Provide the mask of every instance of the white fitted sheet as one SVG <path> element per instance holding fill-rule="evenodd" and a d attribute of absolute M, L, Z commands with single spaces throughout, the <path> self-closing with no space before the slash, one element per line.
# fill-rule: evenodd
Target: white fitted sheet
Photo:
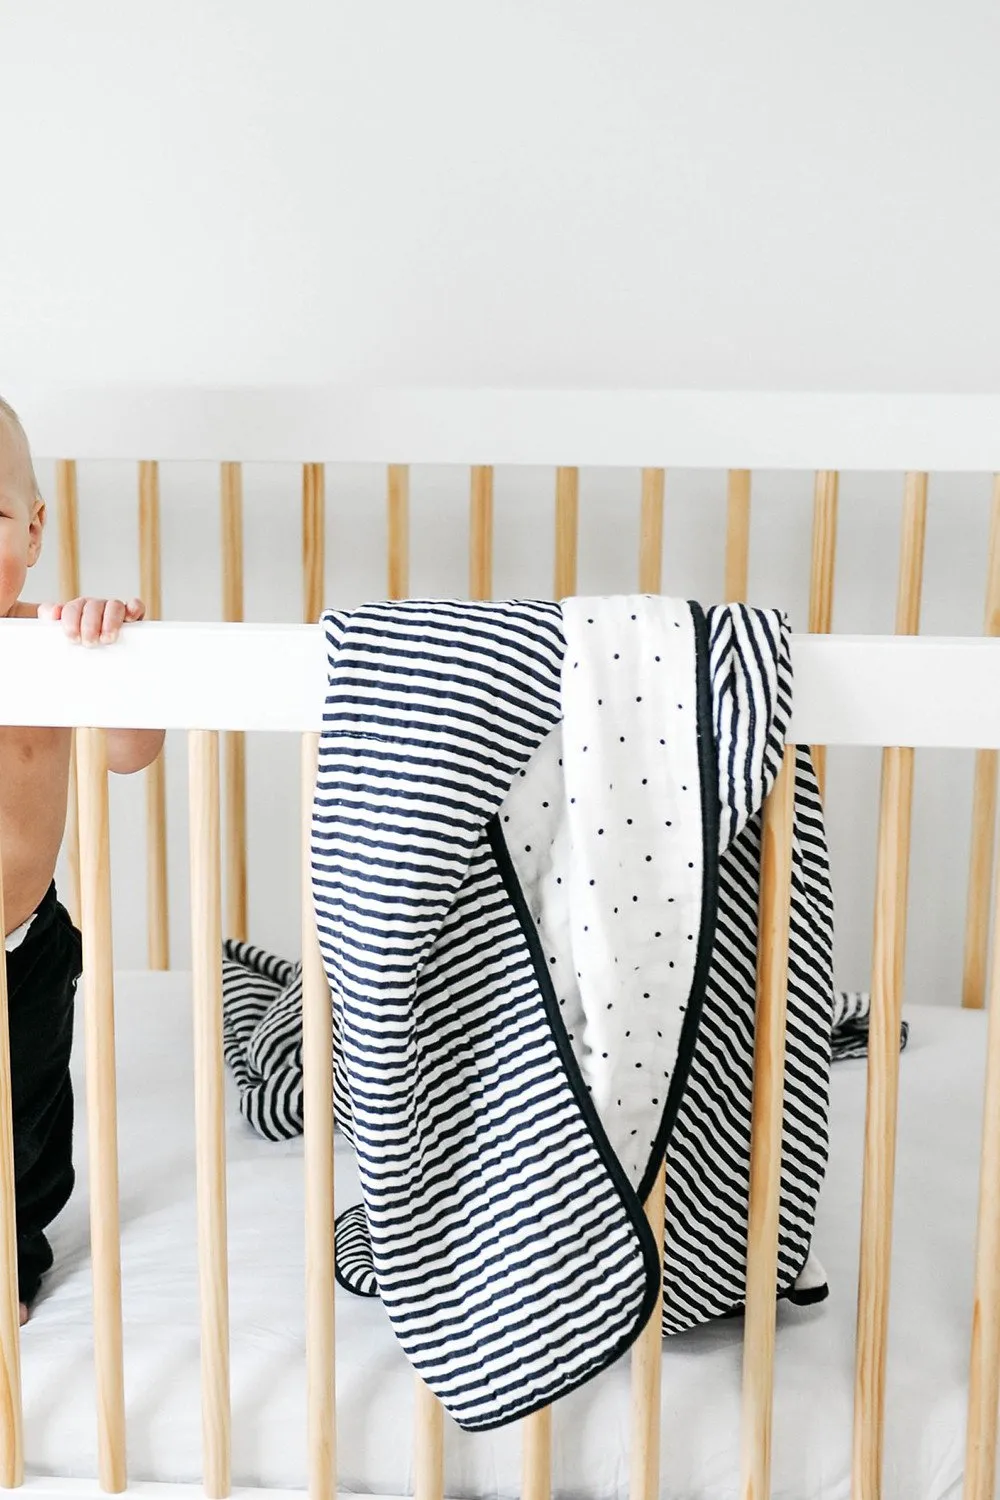
<path fill-rule="evenodd" d="M 886 1500 L 941 1500 L 956 1493 L 962 1464 L 985 1024 L 982 1017 L 949 1009 L 913 1010 L 911 1044 L 903 1059 L 886 1448 Z M 195 1481 L 200 1477 L 199 1369 L 189 980 L 185 975 L 120 975 L 117 1022 L 127 1413 L 131 1479 Z M 305 1485 L 303 1246 L 301 1142 L 277 1146 L 258 1141 L 242 1123 L 230 1093 L 228 1129 L 234 1476 L 236 1484 L 297 1487 Z M 818 1222 L 816 1250 L 830 1274 L 832 1298 L 817 1309 L 782 1308 L 778 1333 L 773 1493 L 784 1500 L 835 1500 L 848 1494 L 864 1064 L 848 1063 L 834 1069 L 832 1164 Z M 83 1091 L 78 1096 L 80 1187 L 52 1233 L 57 1262 L 22 1341 L 28 1472 L 83 1477 L 96 1473 Z M 737 1493 L 741 1325 L 731 1322 L 668 1341 L 663 1361 L 663 1497 L 719 1500 Z M 342 1488 L 401 1495 L 410 1490 L 411 1377 L 377 1304 L 337 1292 L 339 1467 Z M 628 1359 L 560 1404 L 553 1420 L 556 1488 L 577 1496 L 625 1496 L 628 1478 Z M 513 1496 L 520 1491 L 520 1447 L 516 1427 L 470 1437 L 447 1425 L 447 1488 L 450 1495 Z M 342 1148 L 336 1165 L 340 1207 L 357 1198 L 351 1162 Z"/>

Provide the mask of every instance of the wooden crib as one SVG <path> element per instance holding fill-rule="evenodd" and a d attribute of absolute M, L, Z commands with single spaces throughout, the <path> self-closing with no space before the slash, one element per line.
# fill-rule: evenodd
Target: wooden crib
<path fill-rule="evenodd" d="M 993 415 L 988 403 L 971 399 L 818 398 L 446 393 L 384 395 L 361 401 L 347 393 L 261 394 L 150 392 L 26 393 L 26 421 L 37 452 L 54 457 L 59 593 L 68 599 L 81 591 L 80 540 L 88 506 L 79 497 L 77 459 L 110 457 L 136 461 L 140 591 L 153 620 L 161 615 L 160 460 L 218 460 L 222 620 L 240 621 L 244 612 L 243 464 L 321 458 L 301 463 L 301 619 L 312 623 L 323 606 L 326 464 L 385 460 L 386 551 L 384 597 L 403 598 L 410 592 L 410 464 L 449 463 L 468 465 L 468 597 L 492 595 L 494 467 L 552 463 L 554 495 L 554 598 L 576 593 L 581 467 L 642 467 L 635 503 L 641 514 L 636 574 L 621 585 L 657 593 L 662 577 L 666 467 L 642 460 L 670 458 L 672 468 L 728 467 L 726 525 L 717 598 L 746 598 L 750 552 L 752 468 L 801 468 L 805 501 L 812 473 L 813 537 L 807 624 L 811 633 L 833 629 L 840 473 L 837 468 L 816 468 L 816 456 L 841 460 L 840 469 L 900 469 L 903 500 L 895 632 L 914 635 L 920 628 L 930 466 L 906 469 L 907 456 L 932 457 L 938 470 L 992 469 L 987 434 Z M 997 780 L 997 758 L 984 750 L 976 756 L 962 985 L 963 1005 L 980 1009 L 985 993 Z M 233 732 L 223 742 L 225 932 L 241 939 L 248 931 L 247 778 L 244 735 Z M 171 961 L 165 774 L 162 759 L 147 772 L 147 960 L 150 970 L 168 969 Z M 988 553 L 983 565 L 984 634 L 1000 633 L 1000 481 L 993 482 Z M 72 796 L 67 843 L 70 909 L 79 911 L 75 808 Z M 814 748 L 821 787 L 825 778 L 825 747 Z"/>
<path fill-rule="evenodd" d="M 241 616 L 240 462 L 302 459 L 304 617 L 313 621 L 321 609 L 324 462 L 361 460 L 387 463 L 388 595 L 407 595 L 407 469 L 398 461 L 459 463 L 470 466 L 470 596 L 491 594 L 492 463 L 551 463 L 555 469 L 556 597 L 574 592 L 578 495 L 578 464 L 619 464 L 642 468 L 640 590 L 659 589 L 666 466 L 721 466 L 729 470 L 725 597 L 745 595 L 752 469 L 807 466 L 816 472 L 810 635 L 794 639 L 796 698 L 790 744 L 835 745 L 883 746 L 856 1354 L 853 1495 L 871 1500 L 880 1494 L 901 1006 L 914 748 L 949 745 L 978 751 L 964 1002 L 979 1007 L 986 994 L 1000 699 L 1000 650 L 993 641 L 830 637 L 839 469 L 889 468 L 906 473 L 897 634 L 917 635 L 928 469 L 1000 469 L 1000 404 L 973 400 L 500 393 L 24 393 L 11 392 L 38 452 L 139 460 L 143 593 L 157 615 L 159 587 L 157 459 L 183 457 L 220 461 L 227 621 Z M 55 628 L 9 622 L 0 633 L 5 722 L 77 726 L 78 876 L 83 943 L 100 1490 L 127 1488 L 120 1266 L 107 776 L 102 729 L 123 725 L 188 731 L 205 1493 L 230 1493 L 230 1420 L 220 963 L 224 865 L 228 931 L 246 931 L 244 732 L 265 729 L 302 735 L 303 809 L 308 809 L 325 677 L 323 634 L 315 627 L 153 625 L 131 633 L 115 653 L 74 654 Z M 791 752 L 766 808 L 743 1388 L 743 1497 L 770 1495 L 777 1229 L 791 841 Z M 306 1110 L 309 1492 L 319 1500 L 336 1494 L 331 1035 L 327 993 L 307 899 L 303 905 Z M 969 1500 L 993 1496 L 1000 1366 L 1000 1021 L 991 1005 L 965 1484 Z M 0 1436 L 0 1484 L 23 1482 L 8 1057 L 0 1058 L 0 1147 L 3 1169 Z M 660 1342 L 657 1310 L 632 1354 L 631 1497 L 650 1500 L 660 1493 Z M 168 964 L 163 777 L 149 776 L 150 967 Z M 442 1409 L 422 1385 L 417 1390 L 412 1483 L 417 1500 L 440 1500 L 444 1492 Z M 543 1500 L 551 1493 L 551 1414 L 545 1410 L 523 1422 L 523 1495 Z M 63 593 L 77 594 L 77 497 L 73 459 L 60 459 L 58 502 Z M 994 483 L 986 630 L 997 633 L 1000 605 L 1000 483 Z M 647 1205 L 652 1224 L 662 1228 L 663 1172 Z M 222 800 L 227 799 L 229 840 L 221 851 Z"/>

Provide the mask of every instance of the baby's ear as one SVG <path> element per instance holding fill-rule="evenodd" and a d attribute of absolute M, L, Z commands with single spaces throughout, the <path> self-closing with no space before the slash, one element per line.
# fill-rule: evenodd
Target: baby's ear
<path fill-rule="evenodd" d="M 45 503 L 40 496 L 36 496 L 32 509 L 29 524 L 29 543 L 28 562 L 30 567 L 36 563 L 41 551 L 42 537 L 46 519 L 46 508 Z"/>

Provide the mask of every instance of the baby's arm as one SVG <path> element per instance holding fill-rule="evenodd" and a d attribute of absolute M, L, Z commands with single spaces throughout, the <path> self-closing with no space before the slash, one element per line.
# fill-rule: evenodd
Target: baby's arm
<path fill-rule="evenodd" d="M 138 622 L 145 617 L 145 607 L 139 598 L 129 601 L 80 598 L 64 604 L 42 604 L 37 607 L 37 615 L 40 620 L 61 621 L 69 638 L 88 646 L 114 643 L 124 623 Z M 139 730 L 109 729 L 106 738 L 109 770 L 121 774 L 130 774 L 143 769 L 152 763 L 159 754 L 165 738 L 163 730 Z"/>
<path fill-rule="evenodd" d="M 164 730 L 133 730 L 109 729 L 106 735 L 109 770 L 119 774 L 131 774 L 146 768 L 157 758 L 164 744 L 165 734 Z"/>

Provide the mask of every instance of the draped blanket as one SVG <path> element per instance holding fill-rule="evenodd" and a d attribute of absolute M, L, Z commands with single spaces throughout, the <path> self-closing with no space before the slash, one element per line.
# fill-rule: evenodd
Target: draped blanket
<path fill-rule="evenodd" d="M 311 842 L 318 932 L 334 1004 L 336 1121 L 356 1147 L 363 1202 L 338 1220 L 338 1276 L 357 1291 L 380 1295 L 398 1338 L 417 1370 L 461 1425 L 473 1430 L 512 1420 L 562 1395 L 619 1357 L 649 1318 L 660 1273 L 642 1202 L 667 1154 L 663 1329 L 670 1334 L 740 1308 L 744 1296 L 761 808 L 779 767 L 792 700 L 787 625 L 778 613 L 641 597 L 552 603 L 407 601 L 325 615 L 330 667 Z M 811 1300 L 826 1294 L 822 1279 L 805 1270 L 825 1164 L 832 1019 L 832 904 L 820 802 L 807 752 L 797 753 L 778 1292 Z M 226 948 L 226 1048 L 248 1120 L 265 1136 L 301 1130 L 301 990 L 297 970 L 245 946 Z"/>

